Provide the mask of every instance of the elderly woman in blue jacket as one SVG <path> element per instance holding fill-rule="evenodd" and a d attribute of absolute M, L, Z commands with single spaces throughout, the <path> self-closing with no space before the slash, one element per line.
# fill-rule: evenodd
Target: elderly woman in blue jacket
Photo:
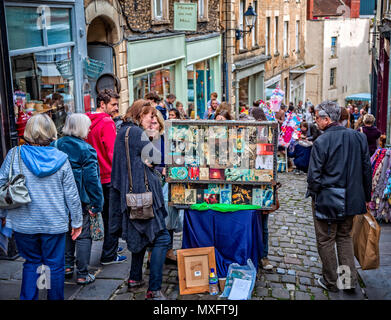
<path fill-rule="evenodd" d="M 74 240 L 80 235 L 82 224 L 82 208 L 71 166 L 66 154 L 48 145 L 57 138 L 57 130 L 51 118 L 44 114 L 38 114 L 29 119 L 25 127 L 24 138 L 27 144 L 20 147 L 20 155 L 15 156 L 11 164 L 13 148 L 8 153 L 0 169 L 0 186 L 7 182 L 9 169 L 12 165 L 14 174 L 18 174 L 22 171 L 26 178 L 26 185 L 32 202 L 13 209 L 0 211 L 0 217 L 6 218 L 6 226 L 13 230 L 17 247 L 20 255 L 24 258 L 22 285 L 20 299 L 25 300 L 38 300 L 38 289 L 48 289 L 46 297 L 50 300 L 64 300 L 64 270 L 65 236 L 69 229 L 69 215 L 71 222 L 71 235 Z"/>
<path fill-rule="evenodd" d="M 66 235 L 65 264 L 65 277 L 73 277 L 75 258 L 75 248 L 76 250 L 77 284 L 88 284 L 94 281 L 96 277 L 88 272 L 88 268 L 91 254 L 92 239 L 90 233 L 90 216 L 102 211 L 103 203 L 103 193 L 99 175 L 99 168 L 97 154 L 94 148 L 89 144 L 83 140 L 87 137 L 91 123 L 89 117 L 84 114 L 78 113 L 73 113 L 66 118 L 65 124 L 63 130 L 64 137 L 52 143 L 56 147 L 67 155 L 72 168 L 83 210 L 83 226 L 81 234 L 76 240 L 73 240 L 69 231 Z"/>

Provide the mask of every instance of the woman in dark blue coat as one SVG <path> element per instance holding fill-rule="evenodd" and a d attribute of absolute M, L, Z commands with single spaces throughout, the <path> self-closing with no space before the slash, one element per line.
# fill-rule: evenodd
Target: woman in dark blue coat
<path fill-rule="evenodd" d="M 83 140 L 88 136 L 91 121 L 86 115 L 78 113 L 73 113 L 67 117 L 63 130 L 64 137 L 51 144 L 68 155 L 78 190 L 83 209 L 83 226 L 81 235 L 74 241 L 72 240 L 69 231 L 66 236 L 65 263 L 65 275 L 69 277 L 73 276 L 76 248 L 77 284 L 89 284 L 95 280 L 94 276 L 88 273 L 88 267 L 90 259 L 92 240 L 90 234 L 90 216 L 102 211 L 103 205 L 103 193 L 99 175 L 99 168 L 97 154 L 94 148 Z"/>
<path fill-rule="evenodd" d="M 112 185 L 110 192 L 110 233 L 116 234 L 126 240 L 128 249 L 132 253 L 131 268 L 127 287 L 131 290 L 144 284 L 142 277 L 142 269 L 145 252 L 148 247 L 152 247 L 150 266 L 150 274 L 148 291 L 146 295 L 146 299 L 161 300 L 166 300 L 161 290 L 163 266 L 170 241 L 170 237 L 165 224 L 166 211 L 160 179 L 153 169 L 153 164 L 159 164 L 161 160 L 160 150 L 156 149 L 153 143 L 151 143 L 145 131 L 151 127 L 152 120 L 156 114 L 156 109 L 152 107 L 148 101 L 140 99 L 134 102 L 125 115 L 123 123 L 115 141 L 111 179 Z M 154 217 L 150 219 L 129 219 L 128 209 L 126 201 L 126 195 L 129 191 L 129 183 L 125 142 L 125 135 L 129 128 L 129 145 L 133 187 L 133 193 L 145 193 L 146 189 L 144 171 L 148 180 L 149 189 L 153 196 L 153 209 Z"/>

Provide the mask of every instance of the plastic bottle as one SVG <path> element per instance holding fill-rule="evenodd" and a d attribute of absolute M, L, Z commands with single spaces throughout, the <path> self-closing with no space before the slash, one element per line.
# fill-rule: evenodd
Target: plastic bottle
<path fill-rule="evenodd" d="M 211 271 L 209 277 L 209 291 L 210 295 L 216 295 L 219 293 L 218 284 L 218 279 L 214 271 L 214 268 L 211 268 Z"/>

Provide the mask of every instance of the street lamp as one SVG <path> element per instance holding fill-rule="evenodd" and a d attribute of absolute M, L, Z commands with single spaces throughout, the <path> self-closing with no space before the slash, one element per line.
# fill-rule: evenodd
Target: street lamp
<path fill-rule="evenodd" d="M 244 34 L 249 33 L 251 33 L 256 21 L 257 15 L 252 6 L 251 3 L 250 4 L 247 10 L 244 14 L 245 22 L 245 26 L 248 27 L 248 30 L 243 30 L 237 29 L 235 30 L 236 36 L 236 40 L 240 40 Z"/>

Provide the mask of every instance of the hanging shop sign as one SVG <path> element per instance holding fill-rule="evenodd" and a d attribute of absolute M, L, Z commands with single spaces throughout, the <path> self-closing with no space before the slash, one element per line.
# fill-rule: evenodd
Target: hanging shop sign
<path fill-rule="evenodd" d="M 174 30 L 179 31 L 197 31 L 197 3 L 174 3 Z"/>

